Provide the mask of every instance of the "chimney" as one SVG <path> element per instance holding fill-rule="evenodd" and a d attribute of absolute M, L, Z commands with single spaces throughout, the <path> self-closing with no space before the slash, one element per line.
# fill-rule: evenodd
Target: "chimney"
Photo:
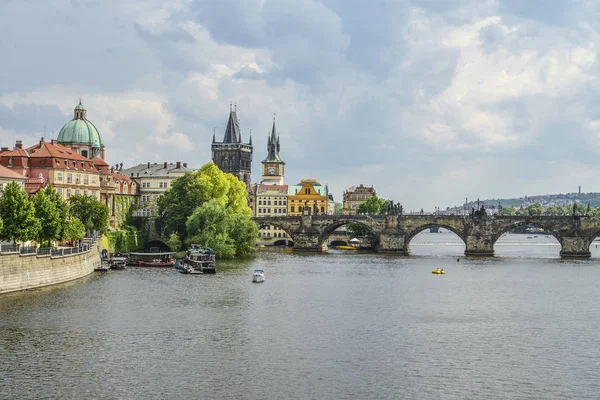
<path fill-rule="evenodd" d="M 179 169 L 181 165 L 181 164 L 178 160 L 176 163 L 176 168 Z"/>
<path fill-rule="evenodd" d="M 183 167 L 186 168 L 187 168 L 187 163 L 183 163 Z"/>
<path fill-rule="evenodd" d="M 164 162 L 164 164 L 163 168 L 165 168 L 166 170 L 167 166 L 167 162 Z"/>
<path fill-rule="evenodd" d="M 16 142 L 15 149 L 21 149 L 23 148 L 22 143 L 22 141 L 21 140 L 17 140 Z"/>
<path fill-rule="evenodd" d="M 57 140 L 56 139 L 52 139 L 51 142 L 51 144 L 56 145 L 57 144 Z"/>
<path fill-rule="evenodd" d="M 147 163 L 147 168 L 150 168 L 150 162 Z"/>
<path fill-rule="evenodd" d="M 42 136 L 40 139 L 40 143 L 41 145 L 44 141 L 44 139 Z"/>
<path fill-rule="evenodd" d="M 7 147 L 2 147 L 1 150 L 1 152 L 7 151 L 10 149 Z"/>

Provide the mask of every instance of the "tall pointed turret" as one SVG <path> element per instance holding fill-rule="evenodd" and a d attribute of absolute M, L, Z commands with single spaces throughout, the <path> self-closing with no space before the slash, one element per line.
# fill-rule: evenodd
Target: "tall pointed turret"
<path fill-rule="evenodd" d="M 272 129 L 267 141 L 267 149 L 268 153 L 266 158 L 262 162 L 262 170 L 263 174 L 261 184 L 269 184 L 284 185 L 284 168 L 285 164 L 279 155 L 280 147 L 280 141 L 276 129 L 275 118 L 273 118 L 273 124 Z"/>

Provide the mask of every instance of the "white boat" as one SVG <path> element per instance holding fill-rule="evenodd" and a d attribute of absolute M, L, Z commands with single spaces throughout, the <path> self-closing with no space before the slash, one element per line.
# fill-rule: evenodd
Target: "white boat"
<path fill-rule="evenodd" d="M 264 282 L 265 278 L 264 271 L 262 270 L 258 270 L 258 269 L 254 271 L 252 278 L 252 282 L 259 283 Z"/>

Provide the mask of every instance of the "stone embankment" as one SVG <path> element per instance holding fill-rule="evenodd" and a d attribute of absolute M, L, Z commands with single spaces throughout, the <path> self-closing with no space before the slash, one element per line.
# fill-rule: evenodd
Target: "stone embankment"
<path fill-rule="evenodd" d="M 66 282 L 83 277 L 93 272 L 101 263 L 101 241 L 93 238 L 83 240 L 84 244 L 79 247 L 63 249 L 49 249 L 21 248 L 14 246 L 2 246 L 0 253 L 0 294 L 52 285 Z"/>

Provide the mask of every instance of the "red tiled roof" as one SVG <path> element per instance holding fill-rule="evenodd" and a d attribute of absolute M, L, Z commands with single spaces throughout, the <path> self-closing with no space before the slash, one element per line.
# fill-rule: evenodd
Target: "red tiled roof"
<path fill-rule="evenodd" d="M 132 182 L 132 179 L 127 175 L 122 174 L 118 173 L 113 173 L 112 176 L 113 176 L 115 180 L 120 180 L 125 181 Z"/>
<path fill-rule="evenodd" d="M 43 157 L 66 158 L 71 160 L 86 161 L 90 161 L 85 157 L 84 157 L 72 150 L 64 146 L 59 144 L 55 144 L 48 142 L 41 142 L 27 149 L 31 157 Z"/>
<path fill-rule="evenodd" d="M 0 154 L 3 157 L 7 156 L 10 157 L 28 157 L 28 154 L 26 150 L 24 149 L 13 149 L 15 150 L 10 150 L 2 152 Z"/>
<path fill-rule="evenodd" d="M 28 178 L 14 171 L 9 168 L 0 165 L 0 178 L 15 179 L 20 179 L 25 180 Z"/>
<path fill-rule="evenodd" d="M 109 164 L 105 162 L 102 158 L 98 157 L 94 157 L 89 161 L 95 162 L 93 163 L 97 166 L 109 166 Z"/>

